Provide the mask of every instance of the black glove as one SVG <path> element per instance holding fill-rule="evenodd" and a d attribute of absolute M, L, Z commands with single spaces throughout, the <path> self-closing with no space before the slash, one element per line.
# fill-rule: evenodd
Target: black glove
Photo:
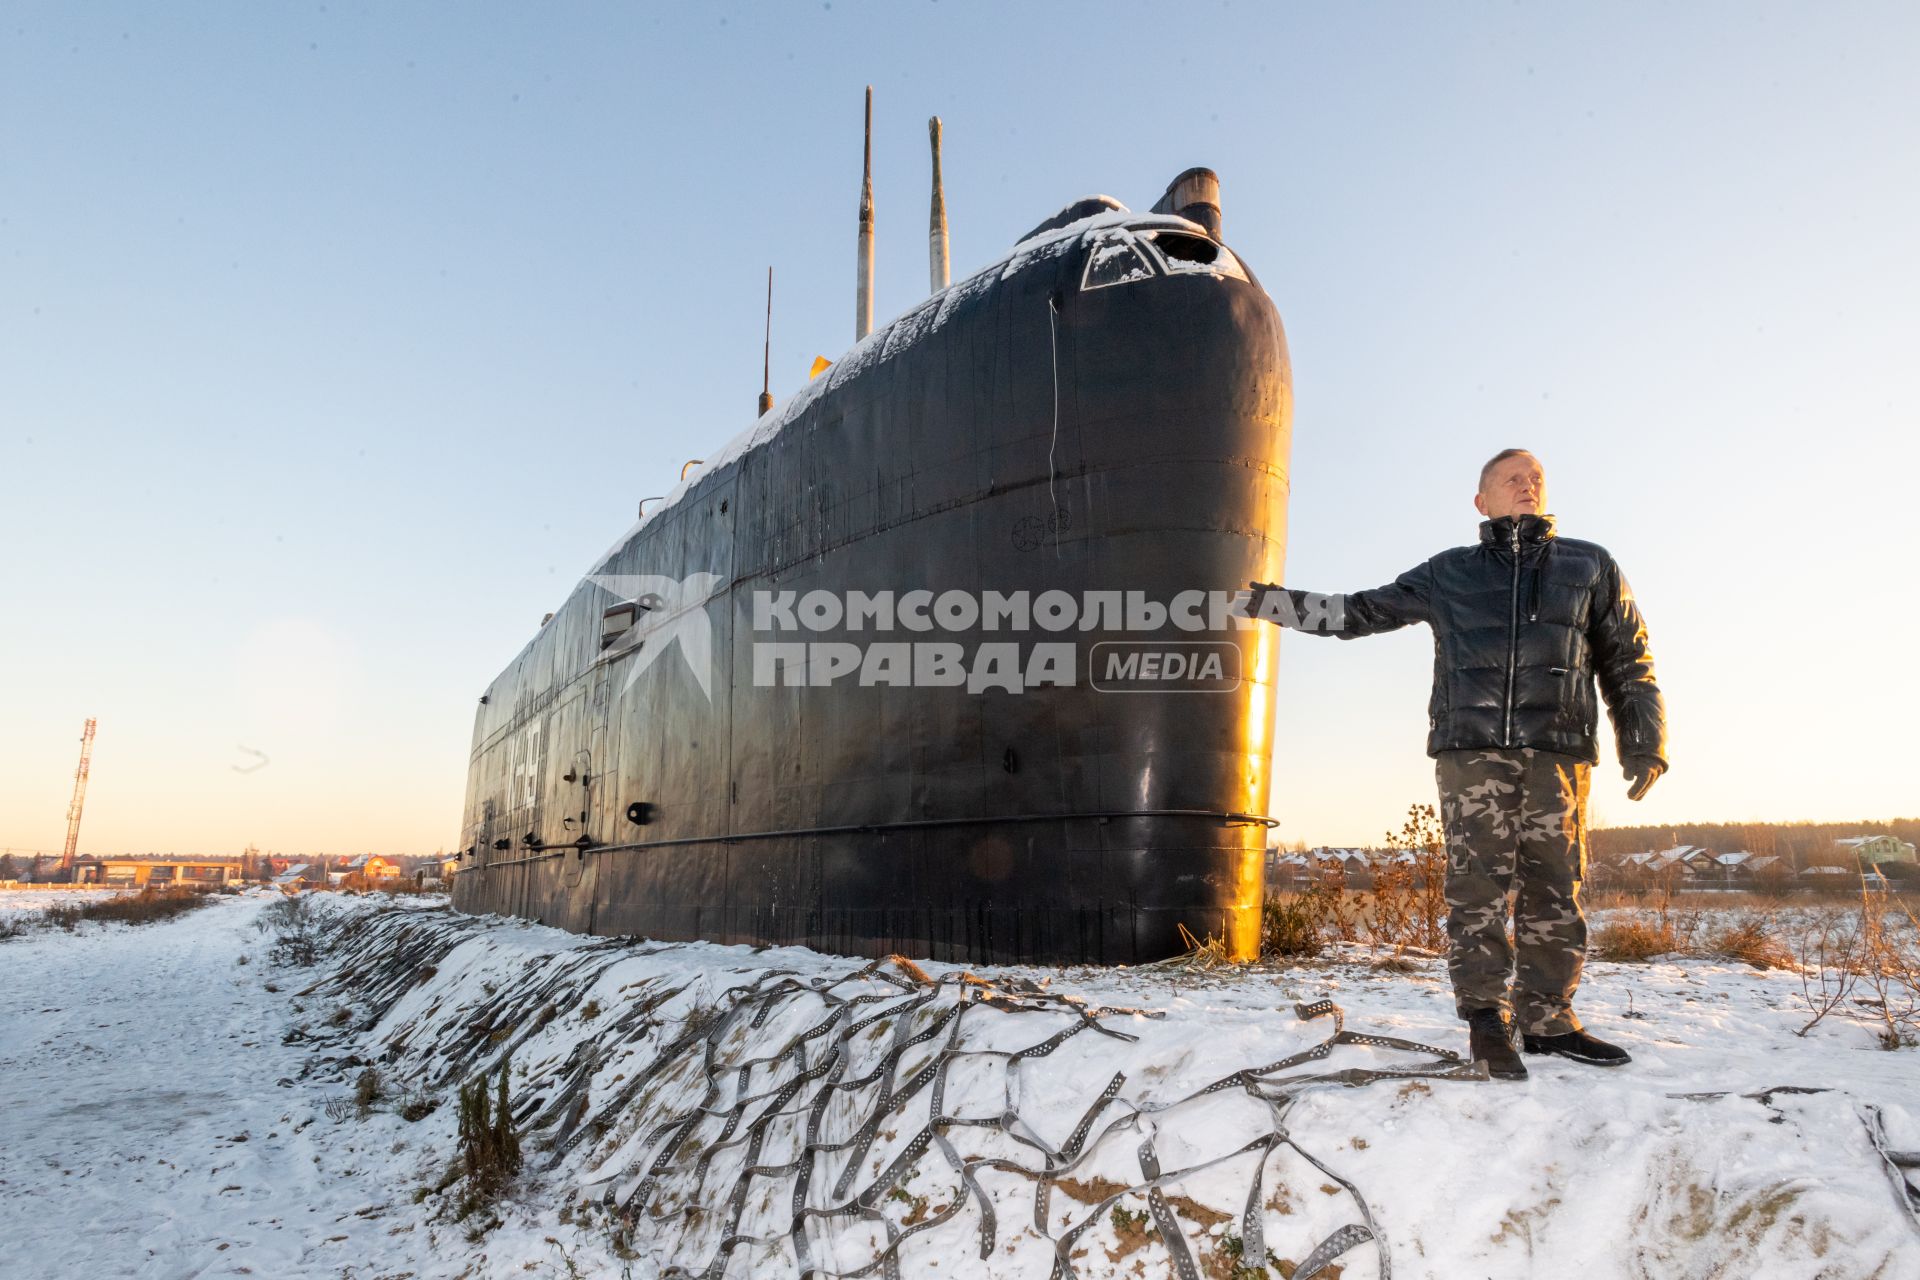
<path fill-rule="evenodd" d="M 1260 611 L 1268 596 L 1284 589 L 1275 584 L 1254 581 L 1250 582 L 1247 603 L 1247 616 L 1257 618 L 1261 616 Z"/>
<path fill-rule="evenodd" d="M 1627 798 L 1633 802 L 1642 799 L 1652 786 L 1666 770 L 1665 766 L 1652 757 L 1633 756 L 1622 762 L 1623 774 L 1631 783 Z"/>

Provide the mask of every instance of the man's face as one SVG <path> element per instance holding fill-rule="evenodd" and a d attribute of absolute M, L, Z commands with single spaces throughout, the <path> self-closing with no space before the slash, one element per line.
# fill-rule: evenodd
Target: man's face
<path fill-rule="evenodd" d="M 1526 453 L 1502 460 L 1489 472 L 1483 485 L 1473 499 L 1478 512 L 1492 519 L 1527 514 L 1543 514 L 1546 510 L 1546 494 L 1543 471 L 1537 459 Z"/>

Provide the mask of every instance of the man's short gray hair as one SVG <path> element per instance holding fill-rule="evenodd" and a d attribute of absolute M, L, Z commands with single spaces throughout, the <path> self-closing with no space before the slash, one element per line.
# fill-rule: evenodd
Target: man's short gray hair
<path fill-rule="evenodd" d="M 1478 488 L 1483 491 L 1489 474 L 1499 463 L 1516 456 L 1536 457 L 1529 450 L 1522 448 L 1506 448 L 1496 454 L 1484 464 L 1480 471 Z"/>

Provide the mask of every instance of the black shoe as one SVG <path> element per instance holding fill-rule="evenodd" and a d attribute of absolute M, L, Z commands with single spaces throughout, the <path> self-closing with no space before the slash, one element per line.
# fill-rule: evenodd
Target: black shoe
<path fill-rule="evenodd" d="M 1597 1066 L 1617 1066 L 1631 1062 L 1631 1055 L 1619 1047 L 1595 1038 L 1582 1029 L 1559 1035 L 1549 1036 L 1523 1035 L 1524 1050 L 1530 1054 L 1550 1054 Z"/>
<path fill-rule="evenodd" d="M 1527 1069 L 1513 1046 L 1511 1024 L 1500 1009 L 1489 1008 L 1476 1010 L 1469 1017 L 1470 1041 L 1470 1056 L 1472 1060 L 1486 1063 L 1492 1078 L 1518 1080 L 1528 1078 Z"/>

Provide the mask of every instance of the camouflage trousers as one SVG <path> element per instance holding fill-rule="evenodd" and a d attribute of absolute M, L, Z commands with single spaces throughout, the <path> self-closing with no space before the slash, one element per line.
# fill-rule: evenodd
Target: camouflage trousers
<path fill-rule="evenodd" d="M 1522 1032 L 1555 1036 L 1581 1027 L 1570 1006 L 1584 966 L 1588 930 L 1578 897 L 1587 859 L 1587 807 L 1590 765 L 1577 757 L 1533 748 L 1442 751 L 1436 767 L 1449 858 L 1444 891 L 1448 907 L 1449 969 L 1461 1018 L 1482 1007 L 1509 1010 Z M 1511 942 L 1508 931 L 1509 895 L 1515 923 Z"/>

